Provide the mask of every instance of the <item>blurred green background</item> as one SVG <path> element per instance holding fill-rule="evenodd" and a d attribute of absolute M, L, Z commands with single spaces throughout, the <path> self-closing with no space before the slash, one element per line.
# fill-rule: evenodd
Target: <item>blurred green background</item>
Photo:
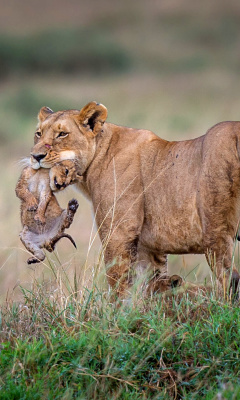
<path fill-rule="evenodd" d="M 225 120 L 240 120 L 240 4 L 238 0 L 223 0 L 194 2 L 190 0 L 123 0 L 119 1 L 101 0 L 40 1 L 35 0 L 7 1 L 0 0 L 0 155 L 2 183 L 0 193 L 0 300 L 4 299 L 7 293 L 20 284 L 24 286 L 35 276 L 40 278 L 49 272 L 49 264 L 29 268 L 26 263 L 27 255 L 17 236 L 21 228 L 19 214 L 19 201 L 15 196 L 15 185 L 21 170 L 20 159 L 29 155 L 39 108 L 45 104 L 55 110 L 81 107 L 93 99 L 104 104 L 109 110 L 108 120 L 114 123 L 133 127 L 150 129 L 164 138 L 178 140 L 196 137 L 205 133 L 213 124 Z M 89 240 L 93 226 L 92 211 L 89 203 L 80 195 L 70 189 L 59 197 L 63 207 L 69 197 L 77 197 L 80 204 L 71 232 L 77 243 L 78 250 L 73 252 L 69 243 L 62 242 L 57 254 L 62 264 L 81 269 L 86 259 L 90 269 L 98 256 L 100 242 L 96 238 L 89 253 Z M 203 256 L 171 256 L 170 261 L 170 270 L 179 271 L 189 279 L 203 281 L 209 273 Z M 53 257 L 52 262 L 59 262 Z"/>

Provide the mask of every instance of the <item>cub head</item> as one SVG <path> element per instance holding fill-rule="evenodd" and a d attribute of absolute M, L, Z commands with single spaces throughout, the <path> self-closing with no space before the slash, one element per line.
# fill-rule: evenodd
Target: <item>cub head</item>
<path fill-rule="evenodd" d="M 52 191 L 58 191 L 62 190 L 68 186 L 69 185 L 76 183 L 76 181 L 81 181 L 82 177 L 78 172 L 78 166 L 75 160 L 66 160 L 61 162 L 57 162 L 50 170 L 49 174 L 50 178 L 50 186 Z"/>
<path fill-rule="evenodd" d="M 31 150 L 31 167 L 35 169 L 41 168 L 51 168 L 58 162 L 65 160 L 77 160 L 79 174 L 82 175 L 86 170 L 94 157 L 96 146 L 96 136 L 101 133 L 102 129 L 107 117 L 107 111 L 106 107 L 95 102 L 91 102 L 84 107 L 80 111 L 76 110 L 70 110 L 54 112 L 48 107 L 41 108 L 38 117 L 39 122 L 34 137 L 34 145 Z"/>

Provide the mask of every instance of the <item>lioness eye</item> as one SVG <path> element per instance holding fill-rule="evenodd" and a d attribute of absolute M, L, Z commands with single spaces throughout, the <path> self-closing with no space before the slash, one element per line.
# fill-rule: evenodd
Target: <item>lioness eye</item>
<path fill-rule="evenodd" d="M 42 134 L 40 131 L 38 131 L 34 134 L 39 138 L 40 138 Z"/>
<path fill-rule="evenodd" d="M 68 134 L 68 133 L 61 131 L 58 135 L 57 137 L 59 138 L 62 137 L 62 138 L 67 136 Z"/>
<path fill-rule="evenodd" d="M 68 175 L 69 171 L 67 167 L 65 170 L 66 175 Z"/>

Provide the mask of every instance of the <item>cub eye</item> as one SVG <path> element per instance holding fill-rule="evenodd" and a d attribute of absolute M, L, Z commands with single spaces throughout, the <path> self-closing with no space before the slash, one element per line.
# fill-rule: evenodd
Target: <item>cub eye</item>
<path fill-rule="evenodd" d="M 69 171 L 67 167 L 65 170 L 65 174 L 68 175 Z"/>
<path fill-rule="evenodd" d="M 35 136 L 39 138 L 43 135 L 42 134 L 40 131 L 36 131 L 38 132 L 35 132 Z"/>
<path fill-rule="evenodd" d="M 63 138 L 69 135 L 68 134 L 68 133 L 61 131 L 57 136 L 57 138 Z"/>

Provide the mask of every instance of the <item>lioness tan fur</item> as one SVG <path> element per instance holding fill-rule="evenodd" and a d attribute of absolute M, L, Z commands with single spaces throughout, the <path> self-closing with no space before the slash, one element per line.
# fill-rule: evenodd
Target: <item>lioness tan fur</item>
<path fill-rule="evenodd" d="M 78 202 L 74 199 L 69 201 L 67 210 L 63 210 L 60 206 L 53 192 L 64 188 L 76 180 L 77 175 L 74 161 L 67 160 L 55 165 L 51 170 L 42 168 L 35 170 L 28 166 L 24 168 L 16 186 L 16 194 L 21 200 L 21 220 L 23 228 L 20 234 L 20 238 L 25 247 L 34 255 L 27 260 L 28 264 L 44 261 L 45 255 L 42 249 L 44 248 L 51 252 L 54 248 L 57 241 L 63 237 L 69 238 L 76 248 L 75 243 L 71 236 L 64 233 L 65 229 L 70 227 L 75 213 L 78 207 Z"/>
<path fill-rule="evenodd" d="M 240 214 L 240 122 L 223 122 L 214 126 L 204 135 L 193 140 L 169 142 L 160 138 L 150 131 L 119 126 L 106 122 L 107 110 L 103 105 L 92 102 L 81 109 L 55 112 L 46 107 L 41 108 L 39 115 L 39 122 L 31 155 L 31 164 L 33 168 L 48 167 L 65 158 L 75 158 L 84 181 L 77 183 L 78 188 L 92 201 L 100 237 L 104 247 L 108 281 L 110 285 L 117 288 L 119 294 L 124 294 L 133 281 L 135 275 L 141 276 L 148 270 L 150 280 L 149 285 L 150 290 L 163 290 L 179 283 L 176 276 L 172 281 L 167 272 L 167 254 L 203 253 L 220 281 L 225 281 L 224 272 L 229 275 L 232 266 L 234 243 L 238 229 Z M 235 290 L 239 279 L 239 273 L 233 268 L 232 279 Z M 48 157 L 51 150 L 55 154 L 51 161 Z"/>

